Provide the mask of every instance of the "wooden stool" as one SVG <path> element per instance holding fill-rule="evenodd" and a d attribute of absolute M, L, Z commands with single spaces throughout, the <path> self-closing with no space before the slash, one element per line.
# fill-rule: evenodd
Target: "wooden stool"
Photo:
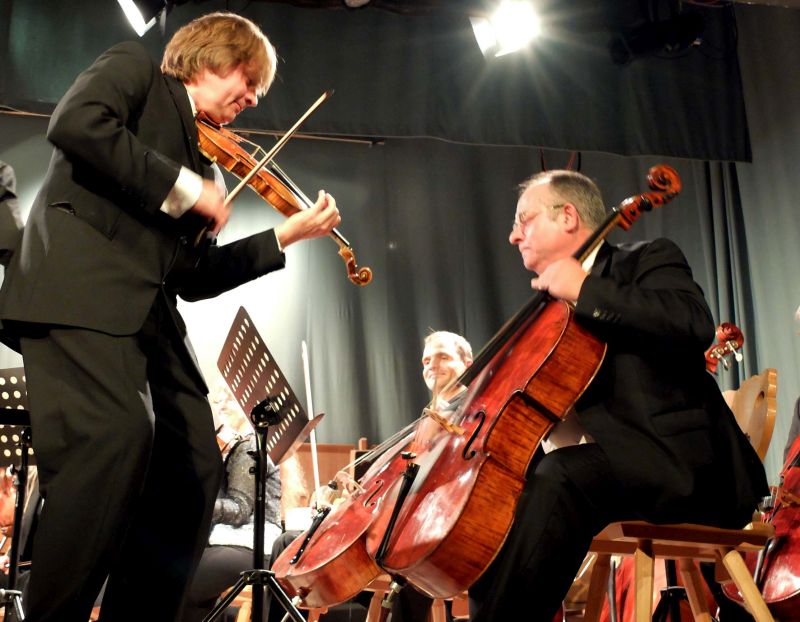
<path fill-rule="evenodd" d="M 751 614 L 757 622 L 774 622 L 772 617 L 741 556 L 741 551 L 757 551 L 763 549 L 774 530 L 771 525 L 756 522 L 741 530 L 724 529 L 691 524 L 657 525 L 639 521 L 625 521 L 611 524 L 594 538 L 590 549 L 598 555 L 592 575 L 584 618 L 584 622 L 596 622 L 599 618 L 604 600 L 612 555 L 633 555 L 635 560 L 635 622 L 650 622 L 652 617 L 653 566 L 655 557 L 677 560 L 692 611 L 697 622 L 711 622 L 711 615 L 702 593 L 702 580 L 697 563 L 703 561 L 716 562 L 719 582 L 733 581 L 739 589 Z"/>

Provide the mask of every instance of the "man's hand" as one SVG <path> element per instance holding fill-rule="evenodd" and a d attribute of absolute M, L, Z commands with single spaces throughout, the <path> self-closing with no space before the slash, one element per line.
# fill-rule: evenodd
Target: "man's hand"
<path fill-rule="evenodd" d="M 304 209 L 293 215 L 274 229 L 279 243 L 282 249 L 299 240 L 316 238 L 327 235 L 342 221 L 334 198 L 322 190 L 320 190 L 316 203 L 311 209 Z"/>
<path fill-rule="evenodd" d="M 575 258 L 566 258 L 557 260 L 548 266 L 538 277 L 531 280 L 532 289 L 547 291 L 552 297 L 572 302 L 577 301 L 583 283 L 587 276 L 580 263 Z"/>
<path fill-rule="evenodd" d="M 215 237 L 218 234 L 228 221 L 230 214 L 230 207 L 225 205 L 223 196 L 214 181 L 204 179 L 202 191 L 200 196 L 195 204 L 189 211 L 197 215 L 204 221 L 208 222 L 208 233 Z"/>

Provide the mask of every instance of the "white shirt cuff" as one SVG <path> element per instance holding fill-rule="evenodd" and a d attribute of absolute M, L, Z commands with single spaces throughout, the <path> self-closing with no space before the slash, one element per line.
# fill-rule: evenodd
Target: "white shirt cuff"
<path fill-rule="evenodd" d="M 203 177 L 185 167 L 181 167 L 178 177 L 172 189 L 160 207 L 161 211 L 177 219 L 194 206 L 200 197 L 203 187 Z"/>

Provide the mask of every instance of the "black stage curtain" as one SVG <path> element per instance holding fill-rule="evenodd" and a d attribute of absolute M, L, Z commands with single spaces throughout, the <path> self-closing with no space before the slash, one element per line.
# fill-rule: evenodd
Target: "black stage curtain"
<path fill-rule="evenodd" d="M 314 10 L 265 2 L 241 3 L 240 12 L 260 23 L 276 45 L 281 59 L 278 79 L 269 96 L 269 105 L 245 112 L 238 122 L 241 126 L 272 130 L 286 128 L 325 90 L 335 89 L 337 95 L 309 120 L 304 129 L 325 134 L 392 137 L 430 137 L 471 144 L 528 145 L 632 155 L 656 154 L 697 159 L 748 161 L 751 155 L 735 45 L 736 26 L 732 9 L 686 9 L 705 20 L 701 46 L 688 51 L 651 53 L 624 65 L 612 63 L 609 44 L 622 33 L 667 16 L 648 14 L 639 0 L 616 1 L 576 0 L 569 3 L 543 1 L 541 8 L 545 25 L 542 38 L 527 52 L 485 60 L 478 49 L 467 16 L 451 10 L 408 16 L 372 9 L 353 11 Z M 77 73 L 106 48 L 121 40 L 136 38 L 114 3 L 107 0 L 90 0 L 77 4 L 51 0 L 1 0 L 8 26 L 0 50 L 4 50 L 0 105 L 49 112 Z M 214 10 L 239 7 L 229 2 L 213 1 L 178 5 L 167 18 L 165 35 L 156 26 L 142 39 L 158 57 L 169 34 L 194 16 Z"/>
<path fill-rule="evenodd" d="M 218 381 L 216 360 L 239 305 L 244 305 L 299 396 L 303 399 L 300 343 L 304 338 L 309 344 L 315 410 L 327 413 L 317 432 L 322 442 L 351 442 L 363 435 L 371 442 L 381 441 L 418 415 L 427 398 L 419 364 L 423 338 L 430 328 L 464 333 L 477 351 L 529 296 L 529 277 L 507 239 L 514 212 L 517 184 L 542 166 L 563 167 L 571 152 L 523 147 L 474 146 L 427 138 L 391 138 L 380 144 L 293 140 L 279 157 L 280 164 L 310 196 L 322 187 L 336 195 L 344 218 L 340 230 L 352 243 L 359 263 L 375 270 L 374 283 L 360 289 L 348 282 L 334 242 L 324 239 L 299 244 L 288 250 L 288 268 L 210 301 L 182 305 L 196 350 L 211 385 Z M 745 6 L 739 9 L 740 51 L 747 106 L 753 132 L 753 163 L 737 163 L 582 152 L 581 170 L 598 181 L 609 206 L 645 189 L 645 174 L 652 164 L 663 161 L 678 169 L 685 189 L 670 205 L 642 217 L 630 232 L 613 234 L 614 241 L 671 237 L 682 247 L 710 301 L 715 320 L 736 322 L 745 332 L 744 362 L 718 375 L 722 388 L 736 387 L 740 379 L 770 366 L 779 371 L 779 415 L 766 470 L 776 480 L 794 401 L 800 390 L 797 368 L 800 347 L 792 314 L 800 302 L 800 283 L 791 270 L 800 263 L 794 184 L 800 153 L 800 95 L 798 77 L 800 10 Z M 28 208 L 47 166 L 50 150 L 43 136 L 47 119 L 0 116 L 0 158 L 17 168 L 22 208 Z M 238 201 L 222 242 L 277 223 L 281 217 L 249 191 Z M 4 351 L 0 366 L 16 366 L 20 362 Z M 273 110 L 271 93 L 261 106 Z"/>

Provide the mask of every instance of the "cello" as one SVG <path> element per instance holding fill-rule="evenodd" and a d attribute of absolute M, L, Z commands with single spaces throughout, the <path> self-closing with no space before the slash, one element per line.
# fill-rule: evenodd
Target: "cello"
<path fill-rule="evenodd" d="M 606 345 L 573 320 L 574 311 L 571 305 L 540 291 L 487 345 L 459 381 L 469 389 L 455 422 L 466 430 L 464 436 L 440 435 L 431 449 L 418 459 L 422 476 L 414 484 L 415 494 L 407 499 L 394 517 L 381 516 L 370 532 L 367 543 L 368 551 L 389 573 L 402 576 L 434 598 L 448 598 L 469 588 L 482 574 L 501 547 L 511 527 L 528 468 L 537 447 L 557 422 L 564 418 L 595 377 L 605 355 Z M 584 243 L 574 256 L 582 262 L 617 225 L 627 231 L 642 212 L 668 203 L 680 190 L 679 174 L 667 166 L 655 166 L 647 174 L 651 191 L 625 200 Z"/>
<path fill-rule="evenodd" d="M 774 526 L 775 534 L 761 554 L 749 553 L 745 556 L 745 562 L 753 574 L 756 582 L 771 613 L 782 622 L 800 622 L 800 435 L 793 442 L 781 471 L 778 486 L 773 488 L 769 506 L 763 519 Z M 734 584 L 725 584 L 722 588 L 726 596 L 743 606 L 743 600 Z"/>
<path fill-rule="evenodd" d="M 716 330 L 716 334 L 717 342 L 713 345 L 705 352 L 706 366 L 707 370 L 712 373 L 716 373 L 720 363 L 722 363 L 724 369 L 728 371 L 730 364 L 726 357 L 732 354 L 736 361 L 742 361 L 742 354 L 738 351 L 742 348 L 744 341 L 744 337 L 742 331 L 734 324 L 728 322 L 724 322 L 719 325 Z"/>
<path fill-rule="evenodd" d="M 363 520 L 354 539 L 348 534 L 348 544 L 365 537 L 363 557 L 370 560 L 372 573 L 383 571 L 404 578 L 434 598 L 448 598 L 469 588 L 488 566 L 510 530 L 528 466 L 541 439 L 563 418 L 594 378 L 605 354 L 605 345 L 577 323 L 571 306 L 540 291 L 500 330 L 458 381 L 468 390 L 454 420 L 464 433 L 440 434 L 421 447 L 399 452 L 386 469 L 393 480 L 381 474 L 349 503 L 354 515 Z M 337 560 L 336 540 L 344 540 L 346 515 L 331 513 L 320 532 L 306 536 L 290 561 L 287 554 L 278 558 L 276 576 L 284 589 L 301 597 L 301 606 L 321 606 L 331 583 L 349 576 L 335 568 L 327 578 L 321 570 L 315 570 L 315 581 L 299 572 L 317 553 L 315 549 L 326 549 L 332 560 Z M 648 179 L 652 191 L 624 200 L 576 253 L 576 259 L 584 260 L 616 225 L 628 230 L 642 212 L 667 203 L 681 190 L 679 176 L 668 166 L 652 167 Z"/>

